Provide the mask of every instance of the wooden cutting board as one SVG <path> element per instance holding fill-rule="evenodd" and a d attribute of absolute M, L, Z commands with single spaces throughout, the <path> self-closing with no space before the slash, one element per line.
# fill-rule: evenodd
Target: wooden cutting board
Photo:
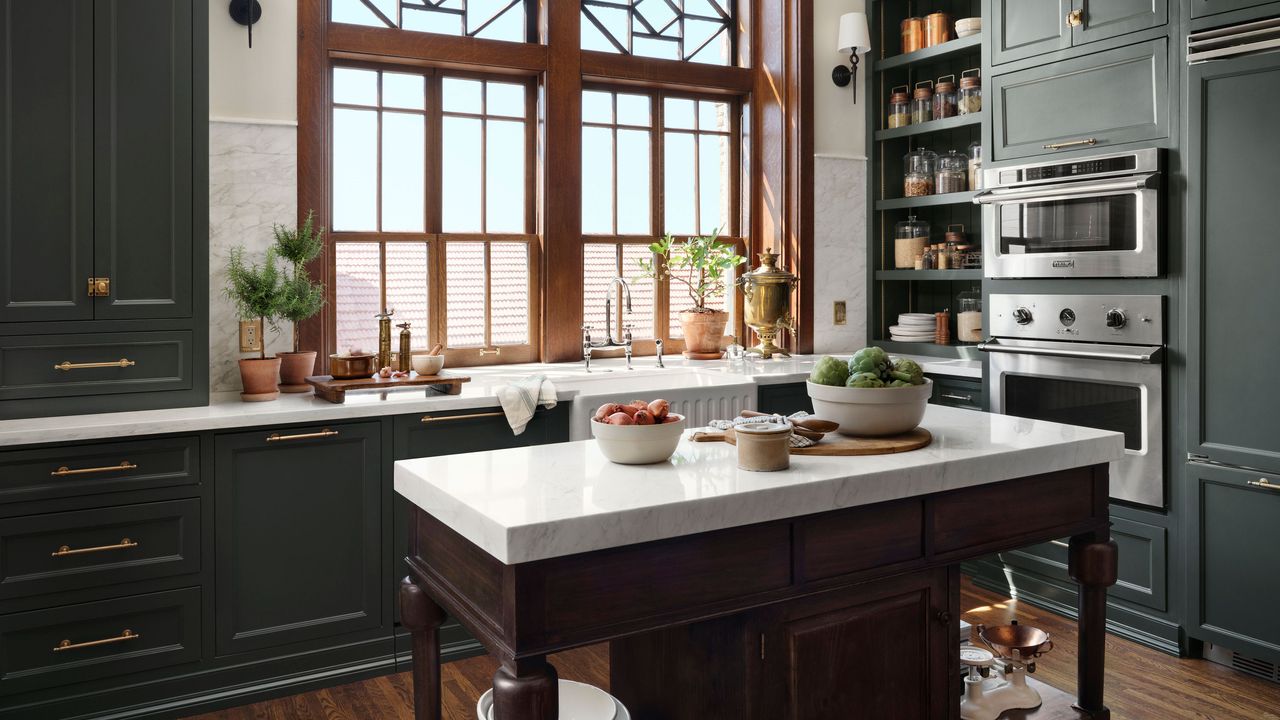
<path fill-rule="evenodd" d="M 919 427 L 901 435 L 881 437 L 850 437 L 834 434 L 829 434 L 816 444 L 808 447 L 791 449 L 792 455 L 845 456 L 857 456 L 900 453 L 923 448 L 931 443 L 933 435 L 926 429 Z M 693 442 L 726 442 L 730 444 L 736 444 L 733 432 L 729 431 L 696 431 L 692 437 Z"/>
<path fill-rule="evenodd" d="M 346 391 L 383 391 L 415 388 L 452 395 L 460 394 L 462 384 L 470 381 L 470 377 L 453 375 L 443 376 L 422 376 L 412 372 L 409 377 L 393 378 L 376 377 L 349 379 L 335 379 L 331 376 L 312 376 L 306 378 L 306 382 L 313 386 L 315 395 L 331 402 L 340 404 L 344 402 Z"/>

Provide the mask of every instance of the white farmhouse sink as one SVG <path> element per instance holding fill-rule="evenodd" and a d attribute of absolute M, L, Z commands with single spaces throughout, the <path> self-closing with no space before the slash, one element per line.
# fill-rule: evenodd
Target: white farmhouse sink
<path fill-rule="evenodd" d="M 608 373 L 594 373 L 554 379 L 557 388 L 577 390 L 570 418 L 570 440 L 591 439 L 590 421 L 599 405 L 610 402 L 626 403 L 638 399 L 648 401 L 662 397 L 671 403 L 671 411 L 686 416 L 689 428 L 705 425 L 712 419 L 734 418 L 741 410 L 756 408 L 756 384 L 746 377 L 681 369 L 645 369 L 632 371 L 620 370 Z"/>

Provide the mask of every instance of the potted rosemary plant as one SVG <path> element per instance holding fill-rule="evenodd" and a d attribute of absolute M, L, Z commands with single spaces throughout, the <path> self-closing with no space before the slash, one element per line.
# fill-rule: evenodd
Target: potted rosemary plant
<path fill-rule="evenodd" d="M 264 329 L 279 313 L 282 296 L 282 282 L 276 266 L 276 252 L 274 248 L 268 248 L 263 265 L 246 261 L 244 246 L 237 246 L 230 251 L 227 269 L 227 284 L 224 290 L 225 296 L 232 301 L 241 320 L 257 320 Z M 275 400 L 278 396 L 278 380 L 281 361 L 279 357 L 267 357 L 264 336 L 258 358 L 239 359 L 239 367 L 243 386 L 242 400 L 249 402 Z"/>
<path fill-rule="evenodd" d="M 314 372 L 317 351 L 300 349 L 300 323 L 312 317 L 320 311 L 325 302 L 323 285 L 312 281 L 304 266 L 319 255 L 323 249 L 323 228 L 316 229 L 314 225 L 314 211 L 309 211 L 301 226 L 293 229 L 280 225 L 273 225 L 276 254 L 290 264 L 281 282 L 281 300 L 278 316 L 292 324 L 292 351 L 279 353 L 281 359 L 280 390 L 287 393 L 306 392 L 310 390 L 304 379 Z"/>
<path fill-rule="evenodd" d="M 707 236 L 693 237 L 683 241 L 676 241 L 669 233 L 660 241 L 650 245 L 651 252 L 662 260 L 641 259 L 639 264 L 645 276 L 658 280 L 665 278 L 683 287 L 688 293 L 692 306 L 679 313 L 685 345 L 684 355 L 691 359 L 718 359 L 722 353 L 721 345 L 729 315 L 726 311 L 706 307 L 708 298 L 725 292 L 734 268 L 746 262 L 746 258 L 737 255 L 733 246 L 718 243 L 718 230 Z"/>

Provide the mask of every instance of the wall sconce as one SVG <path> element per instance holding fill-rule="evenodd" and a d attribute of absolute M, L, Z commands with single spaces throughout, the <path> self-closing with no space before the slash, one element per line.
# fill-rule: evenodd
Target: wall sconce
<path fill-rule="evenodd" d="M 851 12 L 840 16 L 837 53 L 849 53 L 851 67 L 837 66 L 832 70 L 832 79 L 835 85 L 843 87 L 853 84 L 854 101 L 856 104 L 856 76 L 860 55 L 866 54 L 871 49 L 869 31 L 866 15 L 862 12 Z"/>
<path fill-rule="evenodd" d="M 237 23 L 248 28 L 248 46 L 252 48 L 252 26 L 259 21 L 262 15 L 262 8 L 259 0 L 230 0 L 228 11 L 232 19 Z"/>

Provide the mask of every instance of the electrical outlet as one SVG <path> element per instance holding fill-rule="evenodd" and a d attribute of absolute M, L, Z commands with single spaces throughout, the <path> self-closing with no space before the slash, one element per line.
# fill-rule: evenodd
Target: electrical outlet
<path fill-rule="evenodd" d="M 262 324 L 260 320 L 251 320 L 239 322 L 239 343 L 241 352 L 254 352 L 261 351 L 263 346 L 262 329 Z"/>
<path fill-rule="evenodd" d="M 847 320 L 846 302 L 841 300 L 839 301 L 834 301 L 833 310 L 833 325 L 845 325 Z"/>

